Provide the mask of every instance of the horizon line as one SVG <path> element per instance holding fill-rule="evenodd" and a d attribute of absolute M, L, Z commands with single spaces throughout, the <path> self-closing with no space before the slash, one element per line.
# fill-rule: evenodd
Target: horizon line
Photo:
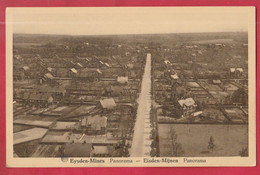
<path fill-rule="evenodd" d="M 169 33 L 171 32 L 161 33 L 127 33 L 111 34 L 65 34 L 51 33 L 53 34 L 43 33 L 13 33 L 13 35 L 17 35 L 21 34 L 28 35 L 52 35 L 69 36 L 109 36 L 126 35 L 155 35 L 178 34 L 192 34 L 209 33 L 248 33 L 248 31 L 212 31 L 208 32 L 177 32 Z"/>

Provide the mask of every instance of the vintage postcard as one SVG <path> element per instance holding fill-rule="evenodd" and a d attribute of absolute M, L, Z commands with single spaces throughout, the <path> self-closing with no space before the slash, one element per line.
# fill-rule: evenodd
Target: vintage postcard
<path fill-rule="evenodd" d="M 224 166 L 256 166 L 256 100 L 255 7 L 119 7 L 43 8 L 6 8 L 6 85 L 7 167 L 191 167 Z"/>

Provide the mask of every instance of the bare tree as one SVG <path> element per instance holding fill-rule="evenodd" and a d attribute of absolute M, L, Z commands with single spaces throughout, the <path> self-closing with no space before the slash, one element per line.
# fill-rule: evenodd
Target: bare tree
<path fill-rule="evenodd" d="M 212 153 L 215 148 L 216 146 L 214 143 L 214 138 L 211 136 L 210 135 L 210 139 L 208 143 L 208 149 L 211 150 Z"/>
<path fill-rule="evenodd" d="M 244 149 L 243 147 L 241 151 L 239 151 L 239 155 L 242 157 L 248 157 L 248 147 L 244 147 Z"/>
<path fill-rule="evenodd" d="M 177 157 L 182 156 L 180 155 L 184 154 L 184 149 L 183 151 L 182 146 L 177 140 L 177 138 L 178 136 L 173 128 L 174 127 L 171 127 L 170 131 L 169 135 L 170 133 L 170 138 L 171 146 L 172 146 L 171 148 L 172 156 Z"/>

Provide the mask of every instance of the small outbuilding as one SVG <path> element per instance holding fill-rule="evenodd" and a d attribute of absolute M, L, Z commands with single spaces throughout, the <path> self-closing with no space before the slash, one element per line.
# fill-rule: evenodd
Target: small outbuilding
<path fill-rule="evenodd" d="M 221 83 L 221 81 L 219 80 L 212 80 L 213 84 L 218 85 L 222 84 Z"/>
<path fill-rule="evenodd" d="M 116 105 L 116 104 L 113 98 L 108 98 L 106 99 L 100 100 L 101 107 L 104 109 L 112 109 L 117 106 Z"/>
<path fill-rule="evenodd" d="M 126 76 L 118 76 L 117 78 L 117 82 L 121 84 L 127 84 L 128 82 L 128 77 Z"/>

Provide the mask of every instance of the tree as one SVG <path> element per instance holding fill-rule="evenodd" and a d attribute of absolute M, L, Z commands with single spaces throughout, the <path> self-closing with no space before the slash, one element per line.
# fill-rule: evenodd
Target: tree
<path fill-rule="evenodd" d="M 208 143 L 208 149 L 211 150 L 212 153 L 215 148 L 216 146 L 214 143 L 214 138 L 211 136 L 210 135 L 210 139 Z"/>
<path fill-rule="evenodd" d="M 244 147 L 244 149 L 243 147 L 241 151 L 239 151 L 239 155 L 242 157 L 248 157 L 248 147 Z"/>
<path fill-rule="evenodd" d="M 170 138 L 172 149 L 171 148 L 172 152 L 172 156 L 177 157 L 182 156 L 180 155 L 184 154 L 184 149 L 183 151 L 182 146 L 178 141 L 177 143 L 177 138 L 178 136 L 172 127 L 171 126 L 170 133 Z"/>
<path fill-rule="evenodd" d="M 203 107 L 201 101 L 197 101 L 197 110 L 203 110 Z"/>
<path fill-rule="evenodd" d="M 247 105 L 248 101 L 248 95 L 245 91 L 244 89 L 240 88 L 239 89 L 235 91 L 232 95 L 232 102 L 235 103 L 242 103 L 243 105 Z"/>
<path fill-rule="evenodd" d="M 152 148 L 151 152 L 150 153 L 151 157 L 156 157 L 157 153 L 156 148 Z"/>

